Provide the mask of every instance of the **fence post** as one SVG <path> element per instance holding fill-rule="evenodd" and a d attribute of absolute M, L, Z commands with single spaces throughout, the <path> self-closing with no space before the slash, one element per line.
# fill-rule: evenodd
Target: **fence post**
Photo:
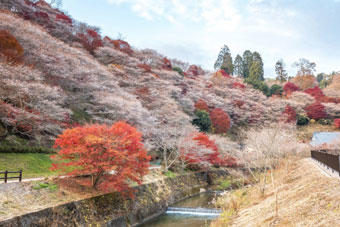
<path fill-rule="evenodd" d="M 7 183 L 7 178 L 8 172 L 9 171 L 5 170 L 4 177 L 4 182 Z"/>
<path fill-rule="evenodd" d="M 23 181 L 22 180 L 22 170 L 20 170 L 19 177 L 19 182 Z"/>
<path fill-rule="evenodd" d="M 339 164 L 339 168 L 338 171 L 340 177 L 340 155 L 338 155 Z"/>

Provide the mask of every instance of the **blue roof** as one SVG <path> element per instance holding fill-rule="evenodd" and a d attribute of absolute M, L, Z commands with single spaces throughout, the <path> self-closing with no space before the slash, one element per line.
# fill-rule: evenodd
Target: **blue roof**
<path fill-rule="evenodd" d="M 329 144 L 333 142 L 338 137 L 340 137 L 340 132 L 315 132 L 314 134 L 313 132 L 313 137 L 311 143 L 312 146 L 317 146 L 321 145 L 325 143 Z"/>

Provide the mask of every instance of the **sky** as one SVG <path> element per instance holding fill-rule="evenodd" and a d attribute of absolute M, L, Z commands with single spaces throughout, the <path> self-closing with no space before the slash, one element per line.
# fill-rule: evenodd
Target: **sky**
<path fill-rule="evenodd" d="M 261 54 L 264 64 L 265 78 L 275 78 L 275 62 L 282 58 L 290 76 L 295 76 L 297 70 L 291 65 L 300 58 L 305 58 L 316 63 L 316 73 L 329 73 L 333 71 L 340 71 L 340 0 L 186 0 L 64 0 L 62 9 L 68 12 L 73 18 L 101 28 L 102 34 L 115 38 L 121 36 L 133 46 L 138 49 L 151 48 L 166 56 L 202 66 L 206 69 L 213 70 L 214 63 L 221 48 L 225 44 L 230 48 L 233 59 L 238 54 L 242 55 L 245 50 L 257 51 Z"/>

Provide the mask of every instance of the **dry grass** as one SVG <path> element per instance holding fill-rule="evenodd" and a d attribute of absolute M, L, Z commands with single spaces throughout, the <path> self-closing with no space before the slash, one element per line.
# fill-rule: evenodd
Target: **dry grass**
<path fill-rule="evenodd" d="M 239 192 L 231 194 L 225 198 L 226 202 L 230 202 L 225 206 L 226 210 L 220 219 L 211 224 L 212 227 L 230 226 L 337 226 L 340 222 L 340 180 L 336 178 L 330 178 L 322 174 L 316 165 L 308 159 L 290 159 L 282 162 L 279 168 L 273 172 L 274 181 L 269 183 L 263 197 L 256 187 L 251 187 L 243 190 L 241 197 Z"/>

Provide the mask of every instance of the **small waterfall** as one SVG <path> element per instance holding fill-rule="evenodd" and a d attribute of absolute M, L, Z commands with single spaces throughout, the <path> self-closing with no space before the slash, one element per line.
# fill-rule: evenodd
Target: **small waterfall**
<path fill-rule="evenodd" d="M 198 208 L 177 207 L 176 207 L 168 207 L 167 211 L 165 212 L 168 214 L 178 214 L 182 215 L 201 216 L 211 216 L 215 217 L 219 216 L 222 211 L 218 209 L 214 209 Z"/>

